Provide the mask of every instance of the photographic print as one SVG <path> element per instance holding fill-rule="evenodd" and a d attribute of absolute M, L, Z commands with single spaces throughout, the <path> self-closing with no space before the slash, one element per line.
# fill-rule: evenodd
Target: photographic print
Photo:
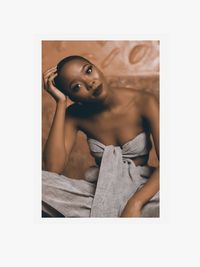
<path fill-rule="evenodd" d="M 135 217 L 158 218 L 160 205 L 159 186 L 159 82 L 160 71 L 159 40 L 43 40 L 41 44 L 42 48 L 42 171 L 42 217 L 63 217 L 68 218 L 79 217 L 114 218 Z"/>

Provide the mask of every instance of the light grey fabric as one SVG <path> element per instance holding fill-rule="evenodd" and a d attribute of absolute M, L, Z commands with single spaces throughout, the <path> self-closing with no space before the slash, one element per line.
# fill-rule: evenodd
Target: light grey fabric
<path fill-rule="evenodd" d="M 61 175 L 51 172 L 46 171 L 42 171 L 42 210 L 50 216 L 57 217 L 56 214 L 61 214 L 65 217 L 90 217 L 90 213 L 95 191 L 95 184 L 93 184 L 84 180 L 80 180 L 69 178 L 63 175 Z"/>
<path fill-rule="evenodd" d="M 152 168 L 148 166 L 136 166 L 130 158 L 142 155 L 147 155 L 149 152 L 149 140 L 147 137 L 146 133 L 143 132 L 122 146 L 105 145 L 94 139 L 88 137 L 88 143 L 91 153 L 96 159 L 101 161 L 100 169 L 98 166 L 93 166 L 88 169 L 85 174 L 84 180 L 78 180 L 54 173 L 43 171 L 42 174 L 43 183 L 42 188 L 43 211 L 53 217 L 56 217 L 56 212 L 66 217 L 119 217 L 125 206 L 129 198 L 141 187 L 145 184 L 152 172 Z M 142 208 L 142 217 L 159 217 L 159 192 Z"/>

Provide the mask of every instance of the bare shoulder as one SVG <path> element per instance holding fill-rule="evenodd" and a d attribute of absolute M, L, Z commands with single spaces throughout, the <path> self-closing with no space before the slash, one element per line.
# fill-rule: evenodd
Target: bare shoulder
<path fill-rule="evenodd" d="M 157 97 L 153 94 L 153 93 L 142 90 L 138 90 L 133 88 L 123 88 L 124 96 L 126 96 L 125 99 L 128 99 L 129 103 L 131 103 L 132 106 L 136 107 L 139 112 L 146 117 L 148 117 L 152 115 L 152 113 L 158 113 L 159 111 L 159 105 Z"/>
<path fill-rule="evenodd" d="M 133 89 L 135 88 L 125 87 L 115 87 L 117 88 L 113 88 L 120 99 L 122 99 L 122 101 L 129 102 L 134 102 L 136 104 L 140 102 L 141 100 L 142 94 L 141 90 Z"/>
<path fill-rule="evenodd" d="M 123 96 L 131 101 L 136 105 L 141 108 L 148 107 L 156 105 L 158 105 L 158 101 L 156 97 L 153 93 L 142 90 L 138 90 L 133 88 L 118 88 L 121 89 L 117 92 L 120 92 L 120 95 L 123 90 Z"/>
<path fill-rule="evenodd" d="M 139 96 L 140 102 L 139 100 L 140 105 L 140 109 L 142 114 L 146 117 L 158 116 L 159 112 L 159 105 L 157 97 L 152 93 L 143 91 L 143 92 L 140 93 L 140 98 Z"/>
<path fill-rule="evenodd" d="M 155 95 L 152 93 L 144 91 L 141 91 L 140 94 L 140 99 L 142 106 L 150 107 L 153 106 L 158 105 L 158 101 Z"/>

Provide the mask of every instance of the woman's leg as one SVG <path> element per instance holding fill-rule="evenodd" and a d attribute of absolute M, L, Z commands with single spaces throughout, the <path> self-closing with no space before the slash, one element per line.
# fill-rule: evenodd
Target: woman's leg
<path fill-rule="evenodd" d="M 53 217 L 89 217 L 95 190 L 95 185 L 91 183 L 84 180 L 73 179 L 68 177 L 51 172 L 46 171 L 42 171 L 42 210 L 44 216 Z"/>

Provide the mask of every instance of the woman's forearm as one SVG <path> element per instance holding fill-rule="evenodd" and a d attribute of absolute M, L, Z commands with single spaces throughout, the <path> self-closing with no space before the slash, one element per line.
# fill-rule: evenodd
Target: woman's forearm
<path fill-rule="evenodd" d="M 140 208 L 140 209 L 156 194 L 159 190 L 159 167 L 157 167 L 152 174 L 148 180 L 141 189 L 140 189 L 130 198 L 128 202 L 130 206 Z"/>
<path fill-rule="evenodd" d="M 56 110 L 54 116 L 53 121 L 49 134 L 43 153 L 44 159 L 45 170 L 60 173 L 63 171 L 65 164 L 66 158 L 66 153 L 64 143 L 64 127 L 65 117 L 66 107 L 66 103 L 62 102 L 57 102 Z"/>

